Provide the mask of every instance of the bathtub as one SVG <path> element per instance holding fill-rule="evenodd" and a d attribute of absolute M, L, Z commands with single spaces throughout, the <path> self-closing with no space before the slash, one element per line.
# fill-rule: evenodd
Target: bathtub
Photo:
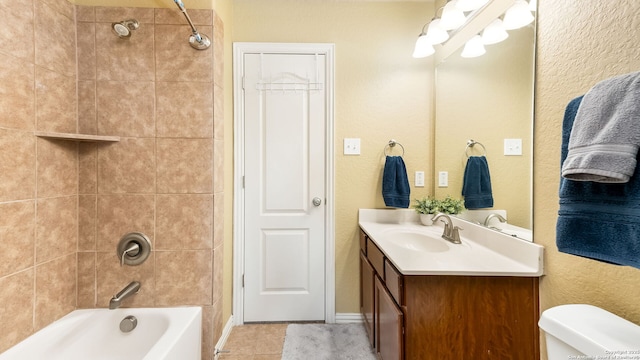
<path fill-rule="evenodd" d="M 201 332 L 202 316 L 200 307 L 177 307 L 175 308 L 122 308 L 114 310 L 100 309 L 76 310 L 47 326 L 0 355 L 0 360 L 46 359 L 51 360 L 170 360 L 201 360 Z M 137 327 L 126 334 L 120 330 L 120 322 L 128 315 L 137 317 Z"/>

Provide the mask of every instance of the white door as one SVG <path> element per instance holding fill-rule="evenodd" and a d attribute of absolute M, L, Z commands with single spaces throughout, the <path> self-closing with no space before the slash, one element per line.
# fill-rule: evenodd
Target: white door
<path fill-rule="evenodd" d="M 244 322 L 325 320 L 325 132 L 326 113 L 325 104 L 325 54 L 252 54 L 244 54 L 244 192 Z"/>

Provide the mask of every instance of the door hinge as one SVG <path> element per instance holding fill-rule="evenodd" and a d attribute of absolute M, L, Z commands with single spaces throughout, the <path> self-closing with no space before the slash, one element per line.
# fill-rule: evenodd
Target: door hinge
<path fill-rule="evenodd" d="M 245 283 L 245 276 L 243 273 L 242 278 L 242 286 L 244 289 Z"/>
<path fill-rule="evenodd" d="M 242 176 L 242 187 L 244 190 L 245 186 L 245 176 Z"/>
<path fill-rule="evenodd" d="M 245 76 L 242 76 L 242 90 L 245 90 Z"/>

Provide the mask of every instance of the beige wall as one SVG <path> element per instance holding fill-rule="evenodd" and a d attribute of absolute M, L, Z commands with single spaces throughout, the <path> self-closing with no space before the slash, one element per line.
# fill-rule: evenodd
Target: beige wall
<path fill-rule="evenodd" d="M 358 208 L 385 207 L 381 195 L 381 175 L 384 162 L 383 148 L 392 137 L 401 143 L 406 151 L 404 157 L 410 177 L 412 198 L 424 195 L 431 189 L 431 127 L 432 65 L 430 60 L 411 58 L 413 46 L 422 26 L 433 16 L 432 4 L 409 2 L 309 2 L 242 0 L 234 3 L 234 23 L 233 42 L 306 42 L 335 43 L 336 51 L 335 132 L 336 234 L 336 312 L 341 313 L 359 313 L 359 298 L 358 235 L 357 216 Z M 361 138 L 362 156 L 342 156 L 343 137 Z M 427 171 L 427 187 L 416 189 L 413 185 L 413 172 L 417 170 Z"/>
<path fill-rule="evenodd" d="M 540 0 L 539 5 L 539 14 L 535 117 L 534 204 L 534 234 L 536 242 L 545 246 L 546 276 L 541 279 L 541 310 L 557 305 L 568 303 L 583 303 L 594 304 L 640 324 L 640 286 L 640 270 L 629 267 L 620 267 L 559 253 L 555 245 L 555 224 L 557 218 L 561 127 L 565 107 L 570 100 L 584 93 L 597 82 L 618 74 L 640 70 L 639 24 L 640 2 L 635 0 L 609 1 Z"/>

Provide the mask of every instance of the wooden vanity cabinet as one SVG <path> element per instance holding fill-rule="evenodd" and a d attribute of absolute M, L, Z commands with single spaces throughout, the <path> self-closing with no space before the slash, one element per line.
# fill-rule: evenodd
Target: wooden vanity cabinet
<path fill-rule="evenodd" d="M 539 360 L 539 332 L 537 324 L 539 314 L 538 277 L 423 275 L 402 275 L 363 232 L 361 238 L 361 306 L 366 325 L 379 359 L 388 360 L 402 359 L 411 360 L 488 360 L 492 359 Z M 371 292 L 372 279 L 374 284 Z"/>

